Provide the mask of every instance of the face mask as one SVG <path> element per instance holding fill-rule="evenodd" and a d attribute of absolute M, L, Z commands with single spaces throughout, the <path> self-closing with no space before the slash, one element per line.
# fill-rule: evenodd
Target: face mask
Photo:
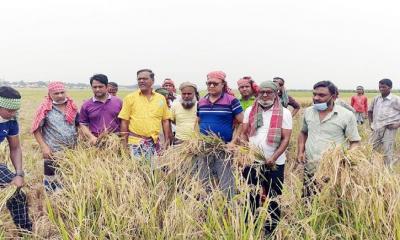
<path fill-rule="evenodd" d="M 263 100 L 258 100 L 258 103 L 263 107 L 268 108 L 266 107 L 271 107 L 274 103 L 274 101 L 273 100 L 261 101 Z"/>
<path fill-rule="evenodd" d="M 52 103 L 55 105 L 61 105 L 67 102 L 67 101 L 66 97 L 64 100 L 57 102 L 53 100 Z"/>
<path fill-rule="evenodd" d="M 328 109 L 328 102 L 332 99 L 330 98 L 327 102 L 319 103 L 313 103 L 313 108 L 318 111 L 324 111 Z"/>

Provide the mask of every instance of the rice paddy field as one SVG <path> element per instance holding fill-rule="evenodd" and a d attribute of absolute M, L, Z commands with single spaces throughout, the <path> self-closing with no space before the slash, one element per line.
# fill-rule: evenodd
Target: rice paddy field
<path fill-rule="evenodd" d="M 105 137 L 97 147 L 89 146 L 82 139 L 76 148 L 57 156 L 60 163 L 60 175 L 65 189 L 50 195 L 45 194 L 42 184 L 43 166 L 40 150 L 29 130 L 36 109 L 46 93 L 44 89 L 21 89 L 23 103 L 19 115 L 26 179 L 24 190 L 29 196 L 30 213 L 34 223 L 34 233 L 21 237 L 25 239 L 263 239 L 263 223 L 269 217 L 265 207 L 258 209 L 258 217 L 253 216 L 249 210 L 248 195 L 260 190 L 245 184 L 240 172 L 243 165 L 253 162 L 256 154 L 245 146 L 237 147 L 234 158 L 237 193 L 229 202 L 217 188 L 208 194 L 192 174 L 192 158 L 198 154 L 224 148 L 224 144 L 213 138 L 196 137 L 180 146 L 168 149 L 163 155 L 156 159 L 156 167 L 152 169 L 149 163 L 141 159 L 131 159 L 120 146 L 118 137 L 113 136 Z M 374 152 L 368 142 L 369 128 L 365 125 L 359 127 L 362 143 L 361 147 L 351 151 L 338 147 L 327 150 L 316 175 L 320 190 L 310 203 L 301 199 L 302 187 L 302 167 L 295 163 L 297 136 L 300 128 L 301 112 L 294 119 L 292 138 L 288 149 L 283 194 L 278 200 L 282 207 L 282 219 L 273 236 L 274 239 L 400 239 L 400 167 L 390 170 L 384 167 L 381 154 Z M 0 189 L 0 239 L 15 239 L 18 235 L 3 203 L 15 188 Z M 72 90 L 68 93 L 80 105 L 83 100 L 92 96 L 90 90 Z M 305 106 L 311 104 L 311 91 L 289 93 Z M 0 145 L 1 161 L 11 166 L 7 153 L 7 144 Z M 343 93 L 340 98 L 348 100 L 353 93 Z M 129 92 L 120 90 L 119 94 L 122 98 Z M 368 93 L 369 99 L 378 93 Z"/>

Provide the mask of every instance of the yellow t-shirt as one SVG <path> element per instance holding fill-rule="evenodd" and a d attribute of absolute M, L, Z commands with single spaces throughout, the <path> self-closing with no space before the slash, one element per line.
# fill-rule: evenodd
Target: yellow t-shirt
<path fill-rule="evenodd" d="M 171 118 L 171 114 L 167 104 L 164 96 L 153 91 L 149 101 L 146 96 L 142 95 L 140 89 L 124 97 L 122 108 L 120 112 L 118 117 L 124 120 L 128 120 L 129 124 L 128 128 L 130 132 L 146 137 L 151 137 L 156 142 L 158 138 L 159 133 L 161 130 L 161 124 L 162 120 L 166 120 Z M 129 136 L 128 143 L 131 144 L 137 144 L 140 142 L 140 138 Z"/>
<path fill-rule="evenodd" d="M 175 121 L 176 129 L 176 138 L 180 140 L 186 140 L 190 139 L 197 130 L 194 130 L 197 119 L 197 104 L 190 109 L 185 109 L 179 101 L 175 101 L 172 105 L 171 108 L 171 112 L 172 116 L 171 121 Z"/>

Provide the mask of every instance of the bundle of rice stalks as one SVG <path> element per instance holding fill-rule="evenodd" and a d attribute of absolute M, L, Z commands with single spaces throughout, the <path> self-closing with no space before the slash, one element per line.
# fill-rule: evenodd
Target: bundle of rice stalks
<path fill-rule="evenodd" d="M 79 145 L 77 150 L 66 151 L 64 159 L 60 159 L 59 171 L 62 176 L 63 190 L 58 194 L 47 196 L 46 205 L 49 218 L 57 228 L 60 236 L 64 239 L 160 239 L 181 238 L 186 239 L 223 238 L 227 236 L 243 239 L 251 239 L 255 236 L 260 236 L 262 222 L 247 224 L 245 220 L 248 214 L 246 188 L 240 188 L 241 193 L 229 203 L 218 189 L 213 189 L 213 193 L 207 193 L 200 182 L 193 176 L 191 155 L 183 155 L 187 148 L 172 147 L 164 152 L 162 156 L 152 159 L 159 163 L 150 168 L 149 160 L 133 158 L 103 149 L 89 148 L 83 149 Z"/>
<path fill-rule="evenodd" d="M 286 210 L 290 220 L 290 225 L 286 225 L 285 234 L 291 235 L 288 230 L 308 236 L 314 233 L 320 237 L 337 235 L 343 238 L 378 239 L 398 239 L 399 235 L 400 209 L 400 193 L 398 189 L 400 185 L 400 179 L 398 174 L 391 172 L 381 164 L 376 164 L 383 161 L 371 154 L 371 146 L 364 146 L 347 152 L 340 148 L 333 149 L 323 156 L 315 176 L 320 192 L 313 196 L 311 204 L 305 206 L 301 201 L 293 202 Z"/>

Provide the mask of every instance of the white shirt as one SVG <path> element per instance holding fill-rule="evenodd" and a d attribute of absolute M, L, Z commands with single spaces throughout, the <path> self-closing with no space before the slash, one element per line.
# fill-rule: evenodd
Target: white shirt
<path fill-rule="evenodd" d="M 272 115 L 272 108 L 266 111 L 263 111 L 262 115 L 263 119 L 263 126 L 257 129 L 256 134 L 248 139 L 250 144 L 261 149 L 266 157 L 271 157 L 279 146 L 275 147 L 267 145 L 267 137 L 271 119 Z M 283 112 L 282 129 L 286 129 L 291 130 L 292 128 L 292 119 L 291 112 L 287 109 L 283 107 Z M 286 153 L 283 153 L 276 161 L 276 165 L 281 165 L 285 164 L 286 158 Z M 250 107 L 245 110 L 244 119 L 243 123 L 249 123 L 249 118 L 250 112 L 252 108 Z"/>

